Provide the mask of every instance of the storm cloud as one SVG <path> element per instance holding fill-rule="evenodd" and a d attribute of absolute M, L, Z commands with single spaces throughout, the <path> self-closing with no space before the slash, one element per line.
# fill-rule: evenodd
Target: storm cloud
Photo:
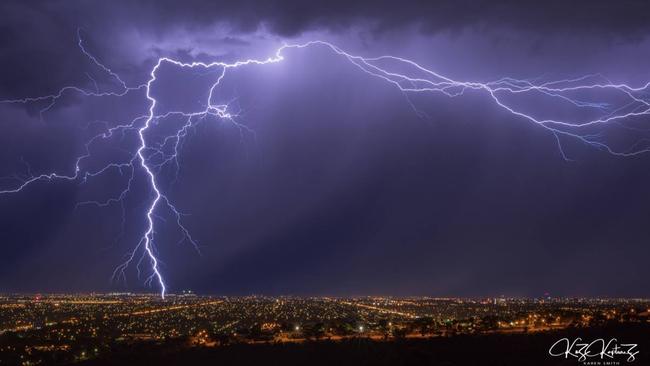
<path fill-rule="evenodd" d="M 570 140 L 565 147 L 573 161 L 564 160 L 553 135 L 498 108 L 483 94 L 474 91 L 455 98 L 404 95 L 323 49 L 289 50 L 285 61 L 267 68 L 243 68 L 228 74 L 216 96 L 241 108 L 241 120 L 254 134 L 221 120 L 207 120 L 190 133 L 181 153 L 178 180 L 162 179 L 161 186 L 187 215 L 182 217 L 201 246 L 202 255 L 178 241 L 179 232 L 163 225 L 157 235 L 162 265 L 172 291 L 189 288 L 216 294 L 265 294 L 529 295 L 647 296 L 648 256 L 647 208 L 650 203 L 648 155 L 619 158 Z M 132 86 L 145 82 L 158 57 L 167 56 L 186 61 L 235 60 L 244 57 L 268 57 L 281 43 L 323 38 L 352 52 L 369 56 L 389 53 L 405 57 L 461 80 L 494 80 L 504 76 L 531 78 L 601 74 L 614 81 L 638 85 L 650 80 L 649 2 L 641 1 L 188 1 L 2 1 L 0 14 L 0 100 L 50 94 L 69 84 L 88 90 L 120 90 L 116 81 L 79 51 L 78 33 L 89 51 Z M 75 205 L 85 200 L 102 200 L 119 193 L 125 176 L 117 173 L 84 184 L 39 182 L 20 194 L 0 197 L 0 291 L 144 290 L 133 272 L 127 284 L 108 281 L 114 267 L 132 250 L 142 229 L 142 210 L 151 193 L 140 175 L 125 203 L 102 208 Z M 111 124 L 122 123 L 147 112 L 148 103 L 141 89 L 123 98 L 83 98 L 77 93 L 66 93 L 54 107 L 41 114 L 42 104 L 0 104 L 0 174 L 7 185 L 31 172 L 70 171 L 88 136 Z M 201 106 L 206 88 L 217 72 L 183 72 L 164 66 L 152 91 L 161 101 L 159 109 Z M 91 150 L 97 167 L 111 159 L 129 159 L 137 140 L 127 133 Z M 156 126 L 151 138 L 180 122 L 172 118 Z"/>

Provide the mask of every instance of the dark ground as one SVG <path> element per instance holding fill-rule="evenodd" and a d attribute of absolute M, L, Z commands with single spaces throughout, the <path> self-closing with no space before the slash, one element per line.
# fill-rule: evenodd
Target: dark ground
<path fill-rule="evenodd" d="M 552 357 L 548 355 L 549 347 L 559 339 L 580 337 L 585 340 L 618 338 L 619 343 L 636 343 L 640 352 L 634 362 L 627 362 L 624 356 L 615 359 L 620 362 L 608 365 L 650 365 L 650 324 L 630 324 L 600 328 L 573 329 L 537 334 L 501 334 L 422 339 L 397 340 L 386 342 L 378 342 L 360 338 L 339 342 L 322 341 L 299 344 L 263 344 L 253 345 L 241 344 L 212 348 L 188 348 L 169 345 L 142 345 L 126 348 L 101 358 L 81 363 L 86 366 L 117 365 L 281 365 L 331 365 L 335 366 L 352 365 L 438 365 L 442 366 L 463 365 L 510 365 L 525 366 L 548 365 L 584 365 L 573 358 Z"/>

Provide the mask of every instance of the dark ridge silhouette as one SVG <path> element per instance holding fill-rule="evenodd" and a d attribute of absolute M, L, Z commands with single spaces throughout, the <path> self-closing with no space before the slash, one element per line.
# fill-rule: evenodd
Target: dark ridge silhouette
<path fill-rule="evenodd" d="M 284 366 L 303 365 L 363 366 L 378 365 L 424 365 L 457 366 L 472 365 L 497 366 L 580 365 L 576 358 L 551 357 L 548 353 L 550 346 L 561 338 L 568 337 L 572 339 L 579 337 L 587 341 L 602 338 L 606 340 L 616 338 L 619 343 L 637 343 L 639 352 L 634 362 L 627 362 L 623 355 L 613 360 L 619 361 L 619 365 L 650 365 L 650 325 L 641 323 L 594 328 L 585 328 L 533 334 L 515 334 L 465 335 L 424 339 L 402 339 L 387 341 L 375 341 L 363 338 L 350 339 L 338 342 L 330 341 L 311 341 L 300 344 L 237 344 L 212 348 L 188 347 L 181 343 L 169 344 L 144 344 L 122 349 L 101 358 L 81 363 L 85 366 L 134 365 L 178 366 L 193 365 L 280 365 Z M 601 360 L 594 357 L 591 361 Z"/>

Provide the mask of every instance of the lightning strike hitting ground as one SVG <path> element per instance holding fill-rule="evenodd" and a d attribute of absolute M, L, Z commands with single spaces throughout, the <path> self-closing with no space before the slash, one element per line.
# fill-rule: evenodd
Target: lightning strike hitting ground
<path fill-rule="evenodd" d="M 26 104 L 45 103 L 40 112 L 41 118 L 67 93 L 76 93 L 84 97 L 123 97 L 133 92 L 144 91 L 148 102 L 148 110 L 128 123 L 110 127 L 86 141 L 84 153 L 76 158 L 71 173 L 52 172 L 32 174 L 28 165 L 28 177 L 16 178 L 16 184 L 0 189 L 0 194 L 19 193 L 32 183 L 42 181 L 65 180 L 83 182 L 112 170 L 118 171 L 126 176 L 126 184 L 118 195 L 103 201 L 84 201 L 77 204 L 104 206 L 120 203 L 124 212 L 123 201 L 129 192 L 137 170 L 145 174 L 152 195 L 143 214 L 146 225 L 139 240 L 124 262 L 115 269 L 112 278 L 124 278 L 126 269 L 135 261 L 139 276 L 141 263 L 145 260 L 151 265 L 145 283 L 157 282 L 162 299 L 167 291 L 155 245 L 156 224 L 159 210 L 166 209 L 173 216 L 182 236 L 182 241 L 187 241 L 198 250 L 198 244 L 183 224 L 183 215 L 163 192 L 158 181 L 160 169 L 169 165 L 179 168 L 178 155 L 189 129 L 209 116 L 233 123 L 241 131 L 253 132 L 237 121 L 237 114 L 230 111 L 229 104 L 213 104 L 213 94 L 231 69 L 247 67 L 258 67 L 283 61 L 286 51 L 293 49 L 324 48 L 348 61 L 351 65 L 369 76 L 382 80 L 406 94 L 425 93 L 441 94 L 448 97 L 459 97 L 469 90 L 482 92 L 504 111 L 547 131 L 556 139 L 562 157 L 568 160 L 563 148 L 563 140 L 572 139 L 617 156 L 630 156 L 648 152 L 650 148 L 649 140 L 640 137 L 623 148 L 617 148 L 608 142 L 605 127 L 612 126 L 631 131 L 640 131 L 633 125 L 641 118 L 650 114 L 650 83 L 636 86 L 610 82 L 601 75 L 587 75 L 576 78 L 542 82 L 505 77 L 492 82 L 460 81 L 444 76 L 407 59 L 390 55 L 368 58 L 350 54 L 330 43 L 321 41 L 284 45 L 277 49 L 273 56 L 263 60 L 247 59 L 231 63 L 217 62 L 208 63 L 198 62 L 186 63 L 165 57 L 159 58 L 151 70 L 147 82 L 140 85 L 130 86 L 116 73 L 87 51 L 79 33 L 78 46 L 88 59 L 119 86 L 119 91 L 101 91 L 92 77 L 88 75 L 96 90 L 91 91 L 75 86 L 62 87 L 56 94 L 19 99 L 1 100 L 0 104 Z M 158 100 L 150 93 L 158 78 L 158 70 L 165 64 L 172 67 L 217 70 L 218 76 L 205 99 L 205 109 L 198 112 L 171 111 L 159 114 L 157 110 Z M 84 163 L 91 158 L 91 145 L 127 132 L 137 133 L 139 143 L 128 160 L 115 161 L 93 170 L 84 167 Z M 528 110 L 517 98 L 522 96 L 547 99 L 560 106 L 588 110 L 591 117 L 583 120 L 568 120 L 539 117 L 540 112 Z M 152 125 L 171 116 L 182 117 L 185 123 L 159 143 L 147 142 L 146 135 Z"/>

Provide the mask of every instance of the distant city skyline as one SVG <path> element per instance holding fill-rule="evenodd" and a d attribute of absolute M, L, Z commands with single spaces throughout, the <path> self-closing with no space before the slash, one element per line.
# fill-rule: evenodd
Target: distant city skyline
<path fill-rule="evenodd" d="M 161 352 L 218 349 L 232 345 L 287 345 L 318 341 L 343 343 L 347 341 L 379 342 L 417 340 L 433 343 L 460 335 L 466 337 L 489 337 L 502 334 L 532 337 L 544 333 L 554 334 L 601 327 L 622 326 L 643 331 L 650 320 L 650 300 L 608 300 L 568 299 L 546 300 L 498 299 L 469 300 L 465 299 L 397 298 L 376 297 L 350 298 L 315 297 L 311 298 L 257 296 L 243 297 L 169 296 L 163 301 L 158 294 L 146 296 L 136 294 L 108 295 L 77 294 L 73 295 L 44 295 L 37 298 L 14 295 L 0 295 L 0 359 L 4 362 L 23 362 L 53 364 L 120 357 L 131 354 L 139 347 L 156 346 L 145 353 L 153 355 Z M 538 360 L 545 355 L 535 354 L 527 357 Z"/>

